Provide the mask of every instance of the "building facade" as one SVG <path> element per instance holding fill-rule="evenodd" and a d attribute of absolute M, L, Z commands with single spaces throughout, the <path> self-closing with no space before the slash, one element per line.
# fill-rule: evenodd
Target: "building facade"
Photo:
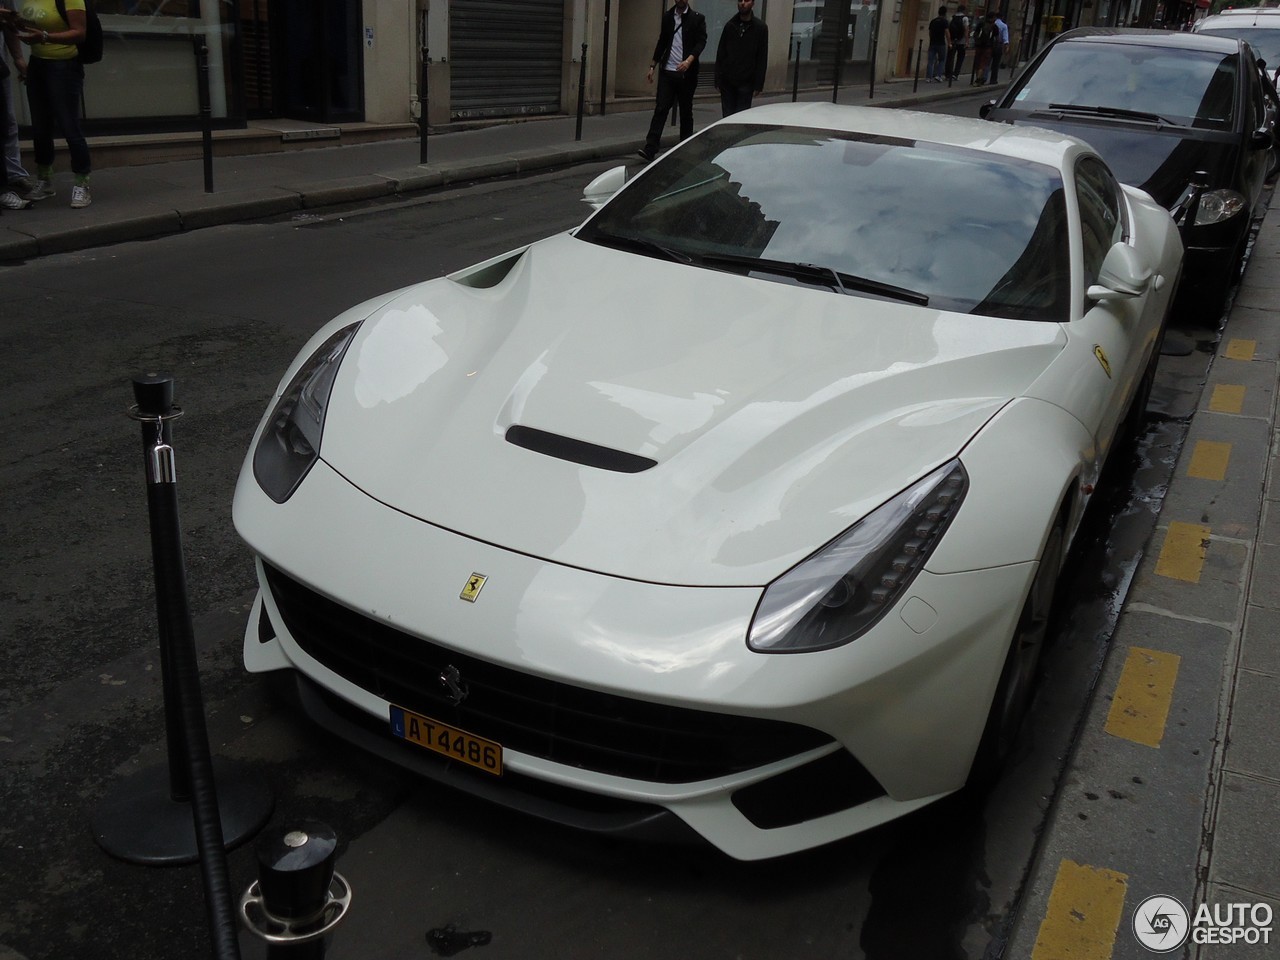
<path fill-rule="evenodd" d="M 326 125 L 362 121 L 391 125 L 418 119 L 423 102 L 432 125 L 464 120 L 575 112 L 581 86 L 587 112 L 596 113 L 653 96 L 645 78 L 661 15 L 670 0 L 94 0 L 105 30 L 105 58 L 86 68 L 85 121 L 90 134 L 157 132 L 198 128 L 202 47 L 206 52 L 212 116 L 216 126 L 235 127 L 270 117 Z M 771 44 L 766 90 L 776 92 L 833 84 L 913 78 L 937 0 L 756 0 L 756 13 L 769 25 Z M 1096 3 L 1110 10 L 1152 0 L 988 0 L 1000 4 L 1011 27 L 1011 45 L 1025 52 L 1044 37 L 1056 5 L 1075 6 L 1068 27 Z M 708 21 L 710 43 L 703 57 L 705 90 L 710 90 L 710 66 L 722 25 L 737 13 L 735 0 L 692 0 Z M 971 14 L 985 12 L 985 0 Z"/>

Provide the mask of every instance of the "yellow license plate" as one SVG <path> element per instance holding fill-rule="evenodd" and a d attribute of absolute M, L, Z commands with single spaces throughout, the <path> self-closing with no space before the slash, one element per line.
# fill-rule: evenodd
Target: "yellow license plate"
<path fill-rule="evenodd" d="M 391 731 L 394 735 L 442 755 L 495 775 L 501 775 L 503 766 L 503 749 L 500 744 L 474 735 L 434 719 L 417 714 L 392 704 L 390 708 Z"/>

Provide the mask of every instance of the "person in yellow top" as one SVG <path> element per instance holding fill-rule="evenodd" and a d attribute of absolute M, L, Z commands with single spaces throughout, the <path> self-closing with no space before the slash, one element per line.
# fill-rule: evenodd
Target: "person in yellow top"
<path fill-rule="evenodd" d="M 87 23 L 84 0 L 64 0 L 66 20 L 60 15 L 56 0 L 19 0 L 19 39 L 31 47 L 25 73 L 38 183 L 33 193 L 35 200 L 55 196 L 52 180 L 54 156 L 53 136 L 55 124 L 60 128 L 66 141 L 75 178 L 71 200 L 72 208 L 86 208 L 91 202 L 89 183 L 91 168 L 89 149 L 81 129 L 80 113 L 85 71 L 77 56 L 76 44 L 85 39 Z"/>

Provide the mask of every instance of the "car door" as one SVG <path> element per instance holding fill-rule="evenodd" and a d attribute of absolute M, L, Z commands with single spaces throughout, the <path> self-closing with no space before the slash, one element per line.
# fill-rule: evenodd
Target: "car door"
<path fill-rule="evenodd" d="M 1151 289 L 1137 297 L 1094 302 L 1086 298 L 1082 317 L 1069 325 L 1074 349 L 1079 353 L 1079 412 L 1098 445 L 1098 466 L 1105 460 L 1117 428 L 1142 375 L 1154 333 L 1147 316 Z M 1086 156 L 1077 161 L 1074 180 L 1081 227 L 1084 289 L 1096 283 L 1103 260 L 1112 246 L 1128 236 L 1127 206 L 1119 185 L 1105 165 L 1096 157 Z"/>
<path fill-rule="evenodd" d="M 1256 215 L 1263 191 L 1265 179 L 1274 166 L 1274 137 L 1270 146 L 1264 148 L 1253 145 L 1252 139 L 1255 132 L 1264 130 L 1273 132 L 1276 120 L 1275 105 L 1269 102 L 1262 75 L 1252 50 L 1246 45 L 1243 49 L 1244 68 L 1241 72 L 1244 80 L 1243 104 L 1241 125 L 1242 146 L 1241 150 L 1242 184 L 1252 212 Z"/>

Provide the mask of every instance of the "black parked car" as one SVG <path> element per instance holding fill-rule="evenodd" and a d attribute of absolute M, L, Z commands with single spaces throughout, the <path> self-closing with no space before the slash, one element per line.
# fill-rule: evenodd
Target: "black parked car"
<path fill-rule="evenodd" d="M 1179 299 L 1184 307 L 1217 310 L 1238 275 L 1253 215 L 1259 214 L 1264 182 L 1277 161 L 1273 137 L 1279 105 L 1250 45 L 1234 38 L 1153 30 L 1086 28 L 1066 32 L 1040 52 L 998 100 L 984 104 L 980 114 L 987 119 L 1047 127 L 1088 141 L 1122 181 L 1141 187 L 1170 210 L 1181 229 L 1187 250 Z M 1193 221 L 1188 222 L 1197 171 L 1207 175 Z"/>

